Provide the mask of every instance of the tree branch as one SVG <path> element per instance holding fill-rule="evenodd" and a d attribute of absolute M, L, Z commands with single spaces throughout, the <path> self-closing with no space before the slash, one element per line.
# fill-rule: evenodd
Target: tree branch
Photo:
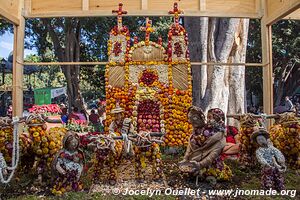
<path fill-rule="evenodd" d="M 55 53 L 58 58 L 59 61 L 64 61 L 63 56 L 63 49 L 61 45 L 60 46 L 60 41 L 57 34 L 54 29 L 54 28 L 51 24 L 50 20 L 48 19 L 42 19 L 43 24 L 45 25 L 53 42 Z"/>

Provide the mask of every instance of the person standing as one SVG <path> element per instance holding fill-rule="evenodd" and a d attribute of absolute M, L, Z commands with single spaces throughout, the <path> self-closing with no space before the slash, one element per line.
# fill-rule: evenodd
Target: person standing
<path fill-rule="evenodd" d="M 95 113 L 95 110 L 93 109 L 92 108 L 91 113 L 89 116 L 89 121 L 94 125 L 99 123 L 99 115 Z"/>
<path fill-rule="evenodd" d="M 69 114 L 68 119 L 72 121 L 73 120 L 79 120 L 80 119 L 78 115 L 78 109 L 79 108 L 75 107 L 71 110 L 73 111 Z"/>
<path fill-rule="evenodd" d="M 62 111 L 61 116 L 61 120 L 63 124 L 67 124 L 68 122 L 68 118 L 67 109 L 68 108 L 64 107 L 60 110 Z"/>
<path fill-rule="evenodd" d="M 294 106 L 292 102 L 291 101 L 287 95 L 285 98 L 285 110 L 286 112 L 290 112 L 294 111 Z"/>

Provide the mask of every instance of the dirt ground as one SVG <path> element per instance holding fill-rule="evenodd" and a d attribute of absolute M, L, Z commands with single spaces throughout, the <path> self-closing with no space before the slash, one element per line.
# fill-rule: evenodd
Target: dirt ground
<path fill-rule="evenodd" d="M 123 161 L 118 170 L 119 176 L 118 182 L 115 186 L 111 186 L 105 181 L 106 177 L 106 172 L 101 176 L 102 180 L 99 184 L 92 184 L 91 179 L 91 170 L 82 177 L 85 187 L 84 192 L 72 193 L 68 193 L 59 198 L 54 196 L 50 192 L 51 184 L 45 184 L 40 186 L 34 183 L 36 176 L 30 172 L 26 172 L 25 174 L 18 174 L 17 176 L 10 185 L 0 185 L 0 200 L 5 199 L 15 199 L 19 200 L 40 199 L 104 199 L 106 200 L 111 199 L 175 199 L 201 199 L 200 196 L 186 196 L 182 195 L 172 196 L 156 196 L 152 197 L 139 195 L 137 196 L 131 196 L 115 195 L 113 194 L 117 187 L 119 193 L 125 192 L 126 188 L 133 190 L 145 190 L 149 189 L 154 190 L 164 190 L 167 188 L 182 189 L 186 188 L 199 189 L 202 191 L 207 191 L 211 189 L 260 189 L 260 172 L 259 168 L 250 170 L 241 170 L 237 162 L 235 161 L 230 161 L 226 163 L 231 167 L 234 175 L 231 181 L 227 182 L 221 182 L 214 185 L 212 185 L 201 180 L 197 186 L 195 178 L 188 177 L 178 171 L 177 162 L 182 158 L 179 156 L 167 156 L 163 155 L 164 167 L 164 181 L 157 182 L 151 181 L 151 166 L 147 164 L 146 177 L 143 183 L 136 182 L 134 175 L 134 163 L 130 160 Z M 298 193 L 296 197 L 291 199 L 300 199 L 299 189 L 300 183 L 300 177 L 299 172 L 293 170 L 289 170 L 285 175 L 286 183 L 286 189 L 298 189 Z M 220 196 L 209 197 L 205 194 L 201 193 L 203 199 L 263 199 L 260 197 L 249 197 L 241 196 L 236 198 Z M 269 199 L 290 199 L 286 195 L 285 197 L 270 197 Z"/>

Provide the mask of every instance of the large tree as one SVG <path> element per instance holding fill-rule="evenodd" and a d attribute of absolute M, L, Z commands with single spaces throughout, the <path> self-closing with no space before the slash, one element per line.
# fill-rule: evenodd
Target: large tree
<path fill-rule="evenodd" d="M 112 27 L 116 25 L 116 17 L 103 17 L 101 18 L 59 18 L 43 19 L 27 20 L 26 33 L 28 40 L 26 44 L 28 48 L 36 48 L 42 61 L 76 62 L 81 61 L 107 61 L 107 42 L 109 38 L 109 32 Z M 80 70 L 80 66 L 76 65 L 65 65 L 61 67 L 67 82 L 67 89 L 69 100 L 69 105 L 75 105 L 79 107 L 83 107 L 80 89 L 80 81 L 82 80 L 89 83 L 91 88 L 104 90 L 104 66 L 98 66 L 97 68 L 85 66 L 84 70 Z M 143 34 L 139 29 L 146 19 L 137 17 L 131 17 L 129 18 L 124 18 L 124 24 L 130 27 L 131 36 L 139 36 L 143 39 Z M 153 39 L 157 39 L 158 35 L 162 34 L 166 40 L 168 24 L 171 22 L 171 18 L 164 18 L 158 17 L 153 20 L 153 24 L 157 25 L 157 33 L 152 35 Z M 55 56 L 52 60 L 44 56 L 49 49 L 53 50 Z"/>
<path fill-rule="evenodd" d="M 245 19 L 230 18 L 186 17 L 184 19 L 184 25 L 188 32 L 190 41 L 189 46 L 191 58 L 192 61 L 230 63 L 244 63 L 246 52 L 249 20 Z M 242 113 L 245 109 L 245 66 L 229 66 L 217 65 L 211 66 L 203 65 L 201 66 L 192 66 L 193 84 L 193 104 L 199 106 L 205 111 L 211 108 L 216 107 L 220 108 L 226 113 Z"/>
<path fill-rule="evenodd" d="M 283 99 L 286 95 L 290 96 L 294 94 L 295 90 L 299 87 L 300 83 L 300 37 L 299 33 L 300 27 L 300 22 L 293 20 L 282 20 L 273 25 L 272 29 L 273 31 L 273 50 L 274 84 L 274 101 L 276 106 L 280 105 Z"/>
<path fill-rule="evenodd" d="M 273 63 L 274 89 L 274 105 L 277 106 L 283 101 L 284 96 L 289 95 L 293 95 L 300 83 L 300 67 L 299 69 L 300 58 L 299 54 L 300 48 L 300 35 L 299 37 L 300 22 L 295 20 L 282 20 L 272 26 Z M 250 29 L 248 41 L 247 62 L 261 62 L 261 45 L 260 20 L 251 20 L 249 28 Z M 260 103 L 262 104 L 262 69 L 258 67 L 254 68 L 251 67 L 246 69 L 246 82 L 248 86 L 249 91 L 259 97 L 261 101 Z"/>

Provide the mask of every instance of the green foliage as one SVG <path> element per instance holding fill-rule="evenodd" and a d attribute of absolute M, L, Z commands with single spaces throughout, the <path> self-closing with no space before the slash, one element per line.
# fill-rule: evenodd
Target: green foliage
<path fill-rule="evenodd" d="M 28 60 L 45 62 L 56 61 L 60 60 L 55 49 L 54 41 L 51 41 L 49 34 L 51 34 L 47 28 L 48 25 L 55 27 L 54 30 L 62 47 L 68 38 L 65 34 L 66 30 L 75 31 L 74 22 L 79 19 L 80 29 L 80 61 L 107 61 L 107 44 L 109 37 L 109 32 L 117 23 L 116 17 L 103 17 L 99 18 L 82 18 L 78 19 L 74 18 L 63 18 L 41 19 L 31 19 L 26 21 L 26 48 L 37 48 L 38 60 L 33 57 L 28 58 Z M 90 97 L 94 99 L 105 94 L 105 82 L 104 78 L 105 66 L 82 66 L 80 73 L 80 87 L 85 98 Z M 157 41 L 158 37 L 162 35 L 165 47 L 167 43 L 167 36 L 169 25 L 173 22 L 171 17 L 152 17 L 153 25 L 157 31 L 150 36 L 153 41 Z M 46 86 L 50 85 L 55 86 L 62 84 L 66 80 L 62 78 L 62 73 L 52 67 L 45 67 L 42 71 L 48 73 L 47 75 L 41 72 L 38 77 L 42 82 L 37 84 L 41 86 Z M 124 17 L 123 24 L 129 27 L 132 40 L 134 36 L 138 36 L 139 40 L 144 40 L 145 33 L 138 28 L 145 25 L 145 17 Z"/>
<path fill-rule="evenodd" d="M 7 31 L 11 32 L 12 34 L 13 30 L 13 25 L 5 20 L 0 18 L 0 36 L 2 35 Z"/>
<path fill-rule="evenodd" d="M 40 70 L 36 73 L 29 76 L 25 76 L 24 84 L 26 87 L 33 86 L 34 88 L 53 87 L 62 87 L 66 85 L 65 80 L 65 78 L 62 72 L 60 67 L 56 66 L 40 66 Z M 41 57 L 37 55 L 28 55 L 24 60 L 27 62 L 43 62 Z M 44 57 L 48 60 L 53 60 L 54 55 L 50 53 L 52 52 L 48 50 L 44 55 Z"/>
<path fill-rule="evenodd" d="M 300 27 L 300 22 L 295 20 L 282 20 L 272 25 L 273 65 L 274 81 L 275 97 L 274 95 L 275 102 L 279 97 L 279 103 L 283 96 L 288 95 L 292 95 L 294 90 L 296 89 L 300 82 L 299 78 L 300 74 L 299 66 L 300 60 L 300 56 L 299 52 L 300 48 L 300 37 L 299 33 Z M 262 62 L 261 47 L 261 37 L 260 20 L 256 19 L 254 20 L 250 20 L 249 27 L 248 44 L 247 49 L 246 62 L 254 62 L 258 63 Z M 259 67 L 246 67 L 246 85 L 248 90 L 258 96 L 262 103 L 262 69 Z M 294 63 L 295 66 L 288 75 L 289 71 Z M 283 95 L 279 95 L 279 91 L 283 91 Z M 283 78 L 287 78 L 286 79 L 285 83 Z"/>

